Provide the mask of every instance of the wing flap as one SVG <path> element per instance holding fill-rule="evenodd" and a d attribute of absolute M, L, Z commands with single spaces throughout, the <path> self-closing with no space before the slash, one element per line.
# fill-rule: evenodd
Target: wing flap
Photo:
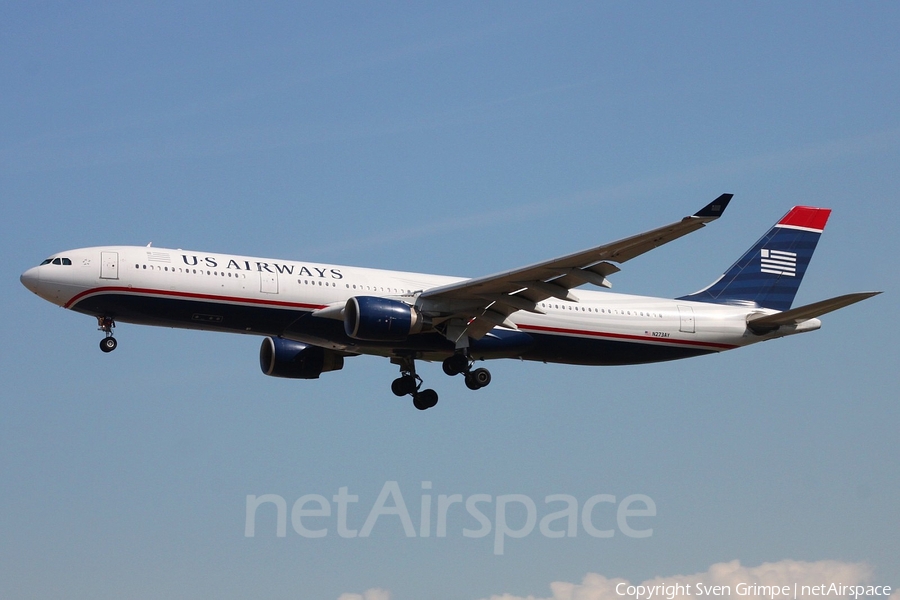
<path fill-rule="evenodd" d="M 489 301 L 501 304 L 517 310 L 523 310 L 538 314 L 545 314 L 545 312 L 537 307 L 537 301 L 532 300 L 520 294 L 511 295 L 503 294 L 486 294 L 482 297 Z"/>

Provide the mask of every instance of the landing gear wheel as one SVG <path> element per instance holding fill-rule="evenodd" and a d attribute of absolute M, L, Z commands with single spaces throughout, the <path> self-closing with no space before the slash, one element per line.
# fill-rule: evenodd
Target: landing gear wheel
<path fill-rule="evenodd" d="M 468 388 L 472 390 L 478 390 L 488 385 L 491 381 L 491 374 L 486 368 L 478 368 L 466 374 L 465 383 Z"/>
<path fill-rule="evenodd" d="M 409 375 L 404 375 L 392 381 L 391 390 L 397 397 L 411 394 L 415 394 L 417 387 L 417 382 L 415 376 Z"/>
<path fill-rule="evenodd" d="M 433 389 L 427 389 L 420 392 L 413 394 L 413 405 L 419 410 L 426 410 L 435 406 L 438 401 L 438 395 Z"/>
<path fill-rule="evenodd" d="M 443 361 L 442 366 L 444 373 L 450 376 L 454 376 L 465 372 L 469 367 L 469 361 L 465 354 L 460 353 L 456 353 Z"/>
<path fill-rule="evenodd" d="M 471 376 L 480 388 L 485 387 L 490 384 L 491 380 L 491 375 L 489 371 L 485 368 L 478 368 L 471 372 Z"/>
<path fill-rule="evenodd" d="M 100 341 L 100 347 L 103 352 L 106 353 L 112 352 L 117 346 L 117 342 L 113 336 L 112 331 L 115 326 L 115 321 L 112 317 L 106 316 L 97 316 L 98 330 L 99 330 L 105 333 L 105 338 Z"/>
<path fill-rule="evenodd" d="M 471 390 L 476 390 L 480 389 L 480 387 L 470 374 L 466 374 L 465 379 L 465 385 Z"/>
<path fill-rule="evenodd" d="M 420 390 L 423 384 L 422 379 L 416 374 L 415 367 L 415 360 L 413 354 L 403 356 L 399 356 L 392 358 L 392 362 L 400 366 L 401 376 L 393 381 L 391 387 L 393 393 L 398 396 L 408 395 L 412 396 L 415 408 L 419 410 L 426 410 L 436 405 L 438 401 L 438 395 L 433 389 L 428 389 Z"/>

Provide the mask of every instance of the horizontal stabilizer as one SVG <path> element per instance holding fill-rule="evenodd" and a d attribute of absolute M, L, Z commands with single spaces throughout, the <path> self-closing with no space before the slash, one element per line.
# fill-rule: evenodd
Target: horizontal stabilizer
<path fill-rule="evenodd" d="M 849 294 L 821 301 L 804 306 L 773 314 L 756 317 L 751 316 L 748 322 L 748 326 L 754 333 L 761 334 L 768 333 L 775 330 L 784 325 L 794 325 L 836 310 L 877 295 L 882 292 L 862 292 Z"/>

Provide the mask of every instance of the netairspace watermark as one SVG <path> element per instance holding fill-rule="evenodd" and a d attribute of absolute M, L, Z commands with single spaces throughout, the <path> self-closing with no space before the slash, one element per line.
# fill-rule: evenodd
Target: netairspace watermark
<path fill-rule="evenodd" d="M 738 583 L 734 585 L 708 585 L 701 582 L 683 584 L 633 585 L 618 582 L 615 589 L 617 595 L 636 600 L 670 600 L 690 596 L 698 598 L 706 597 L 739 596 L 763 597 L 772 600 L 796 600 L 800 598 L 821 597 L 829 597 L 851 598 L 857 600 L 861 597 L 890 596 L 892 592 L 891 586 L 857 585 L 844 585 L 840 583 L 825 583 L 817 585 L 803 585 L 796 583 L 792 585 L 763 585 L 755 583 Z"/>
<path fill-rule="evenodd" d="M 484 538 L 494 533 L 493 554 L 503 555 L 507 538 L 518 539 L 531 535 L 536 527 L 542 536 L 549 538 L 578 537 L 579 525 L 588 536 L 599 538 L 613 538 L 617 531 L 630 538 L 650 538 L 654 530 L 647 527 L 646 517 L 656 517 L 656 504 L 648 495 L 632 494 L 619 500 L 612 494 L 593 495 L 580 504 L 576 497 L 568 494 L 551 494 L 544 498 L 539 522 L 538 503 L 525 494 L 492 495 L 480 493 L 465 497 L 461 494 L 431 494 L 432 482 L 421 482 L 417 530 L 397 481 L 386 481 L 367 514 L 361 529 L 351 529 L 349 524 L 354 515 L 358 521 L 360 512 L 350 505 L 359 504 L 359 495 L 349 493 L 349 487 L 340 487 L 330 500 L 321 494 L 305 494 L 294 502 L 290 511 L 290 523 L 296 533 L 305 538 L 324 538 L 334 530 L 340 538 L 368 538 L 380 521 L 382 530 L 400 526 L 406 538 L 442 538 L 459 533 L 468 538 Z M 245 537 L 255 537 L 257 512 L 273 510 L 264 506 L 272 505 L 276 512 L 275 536 L 287 536 L 288 502 L 281 496 L 276 494 L 246 495 Z M 460 521 L 460 515 L 471 524 L 476 523 L 478 528 L 452 527 L 447 523 Z"/>

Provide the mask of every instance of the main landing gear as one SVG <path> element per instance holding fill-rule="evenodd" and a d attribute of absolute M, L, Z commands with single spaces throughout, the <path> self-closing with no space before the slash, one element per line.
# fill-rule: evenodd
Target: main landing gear
<path fill-rule="evenodd" d="M 404 357 L 394 361 L 400 364 L 401 376 L 393 381 L 391 387 L 393 393 L 398 396 L 411 395 L 413 399 L 414 406 L 419 410 L 424 410 L 434 407 L 438 401 L 438 394 L 432 389 L 420 390 L 423 380 L 415 373 L 415 363 L 413 358 Z"/>
<path fill-rule="evenodd" d="M 115 322 L 113 318 L 109 317 L 98 317 L 98 330 L 105 332 L 105 338 L 100 341 L 100 349 L 105 353 L 109 353 L 116 349 L 117 345 L 117 340 L 113 337 L 112 330 L 115 326 Z"/>
<path fill-rule="evenodd" d="M 393 393 L 398 396 L 411 395 L 416 409 L 423 410 L 434 407 L 438 401 L 438 394 L 432 389 L 420 389 L 424 381 L 416 374 L 414 358 L 410 356 L 394 357 L 391 362 L 400 366 L 401 376 L 393 381 L 391 387 Z M 491 374 L 486 368 L 471 369 L 474 363 L 464 352 L 457 352 L 443 361 L 442 368 L 446 374 L 452 376 L 464 374 L 466 386 L 472 390 L 478 390 L 488 385 L 491 381 Z"/>
<path fill-rule="evenodd" d="M 444 372 L 451 377 L 460 374 L 465 374 L 465 383 L 468 388 L 472 390 L 478 390 L 488 385 L 491 381 L 491 374 L 487 369 L 483 368 L 472 369 L 474 362 L 469 359 L 465 354 L 458 352 L 443 361 L 442 366 Z"/>

